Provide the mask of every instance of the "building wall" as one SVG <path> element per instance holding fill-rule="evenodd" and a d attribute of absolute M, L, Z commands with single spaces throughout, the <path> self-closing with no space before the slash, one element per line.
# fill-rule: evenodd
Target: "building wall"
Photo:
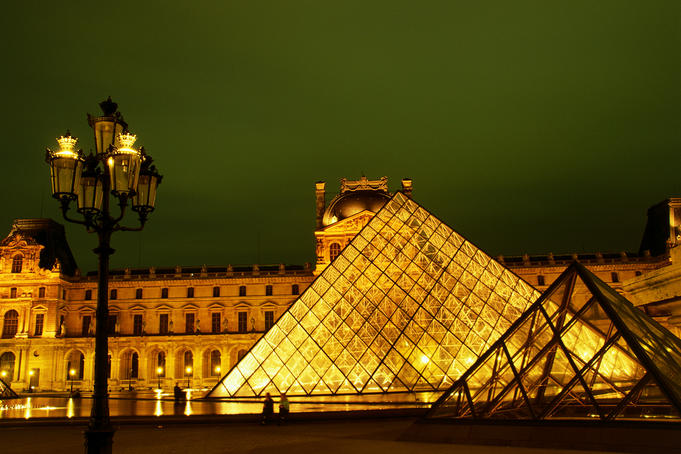
<path fill-rule="evenodd" d="M 109 344 L 111 389 L 134 388 L 172 387 L 176 381 L 196 387 L 209 387 L 241 357 L 265 331 L 266 313 L 272 313 L 272 322 L 276 320 L 311 282 L 314 277 L 309 269 L 288 270 L 282 265 L 265 270 L 256 266 L 248 269 L 216 271 L 206 268 L 195 270 L 178 268 L 162 275 L 154 270 L 129 270 L 110 276 L 110 289 L 117 293 L 116 298 L 109 301 L 110 316 L 116 316 L 116 323 L 111 326 Z M 11 311 L 18 312 L 17 333 L 0 339 L 0 357 L 9 352 L 15 356 L 12 370 L 4 363 L 5 379 L 19 392 L 33 386 L 36 390 L 65 390 L 70 388 L 88 390 L 92 389 L 94 350 L 94 320 L 97 292 L 96 276 L 64 276 L 59 269 L 43 270 L 24 259 L 22 272 L 11 272 L 11 258 L 6 260 L 2 257 L 5 248 L 0 247 L 0 319 L 4 328 L 6 315 Z M 168 317 L 168 333 L 162 333 L 160 323 L 162 313 Z M 185 352 L 191 352 L 191 372 L 186 371 Z M 158 353 L 165 354 L 165 365 L 159 374 Z M 43 317 L 43 332 L 35 331 L 39 314 Z M 24 244 L 11 250 L 15 256 L 29 245 Z M 134 316 L 141 316 L 141 324 L 135 332 Z M 188 327 L 186 322 L 188 313 L 194 316 L 194 323 Z M 239 324 L 239 313 L 245 314 L 245 323 Z M 214 314 L 221 319 L 215 327 L 212 322 Z M 213 350 L 220 361 L 211 360 Z M 90 316 L 91 324 L 82 322 Z M 239 292 L 245 286 L 245 295 Z M 193 287 L 193 296 L 187 291 Z M 217 287 L 219 295 L 213 293 Z"/>

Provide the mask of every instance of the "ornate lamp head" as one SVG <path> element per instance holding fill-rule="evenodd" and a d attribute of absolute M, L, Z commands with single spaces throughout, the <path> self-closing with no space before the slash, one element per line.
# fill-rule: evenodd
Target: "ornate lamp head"
<path fill-rule="evenodd" d="M 59 149 L 55 151 L 48 149 L 46 151 L 46 160 L 50 166 L 51 170 L 51 179 L 52 193 L 54 198 L 67 202 L 76 198 L 79 186 L 82 171 L 83 155 L 81 150 L 76 150 L 78 139 L 72 136 L 68 130 L 66 134 L 56 139 L 59 144 Z"/>

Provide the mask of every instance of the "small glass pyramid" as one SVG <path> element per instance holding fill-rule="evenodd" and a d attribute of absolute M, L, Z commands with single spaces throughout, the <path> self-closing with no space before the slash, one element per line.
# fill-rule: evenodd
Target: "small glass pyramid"
<path fill-rule="evenodd" d="M 402 193 L 397 193 L 369 222 L 342 252 L 315 280 L 267 332 L 209 393 L 208 397 L 251 396 L 283 392 L 294 395 L 315 395 L 445 390 L 492 345 L 539 295 L 535 289 L 470 243 Z"/>
<path fill-rule="evenodd" d="M 0 380 L 0 400 L 5 399 L 18 398 L 18 396 L 10 387 L 6 382 L 1 379 Z"/>
<path fill-rule="evenodd" d="M 448 418 L 498 419 L 597 419 L 606 421 L 624 419 L 679 419 L 681 412 L 681 341 L 578 263 L 573 263 L 529 309 L 439 399 L 427 415 L 427 419 Z M 587 298 L 576 298 L 573 292 L 575 285 L 581 283 L 589 290 Z M 594 313 L 605 314 L 598 320 L 589 317 Z"/>

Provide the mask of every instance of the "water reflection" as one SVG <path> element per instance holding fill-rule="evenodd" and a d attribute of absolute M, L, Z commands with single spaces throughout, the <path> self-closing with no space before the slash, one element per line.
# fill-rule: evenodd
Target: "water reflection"
<path fill-rule="evenodd" d="M 172 393 L 165 393 L 160 390 L 145 392 L 131 392 L 111 393 L 109 403 L 111 416 L 156 416 L 173 415 L 178 416 L 213 415 L 258 414 L 262 409 L 262 399 L 208 401 L 191 399 L 203 395 L 197 390 L 188 393 L 189 400 L 175 404 Z M 330 411 L 425 407 L 438 396 L 434 394 L 430 395 L 423 393 L 419 395 L 408 394 L 320 397 L 291 397 L 291 412 Z M 28 419 L 52 417 L 65 418 L 87 418 L 90 414 L 92 400 L 88 397 L 44 397 L 38 396 L 0 401 L 0 419 Z"/>

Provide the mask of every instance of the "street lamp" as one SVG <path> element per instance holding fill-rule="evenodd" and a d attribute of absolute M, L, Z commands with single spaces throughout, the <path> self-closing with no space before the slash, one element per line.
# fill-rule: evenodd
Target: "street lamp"
<path fill-rule="evenodd" d="M 87 453 L 111 453 L 114 430 L 110 423 L 107 391 L 108 339 L 107 334 L 109 257 L 115 252 L 110 246 L 111 235 L 116 231 L 137 231 L 142 230 L 149 214 L 154 210 L 157 187 L 162 178 L 156 171 L 151 159 L 142 148 L 135 148 L 136 137 L 127 130 L 127 125 L 114 102 L 109 98 L 100 104 L 103 114 L 99 116 L 88 115 L 88 124 L 94 130 L 95 154 L 85 155 L 76 148 L 78 140 L 68 132 L 58 139 L 59 147 L 57 151 L 47 150 L 46 159 L 51 169 L 52 196 L 60 202 L 63 216 L 67 221 L 83 225 L 89 232 L 98 234 L 98 247 L 93 250 L 98 256 L 98 289 L 96 319 L 93 404 L 88 428 L 85 432 L 85 442 Z M 133 228 L 120 225 L 129 202 L 139 218 L 139 226 Z M 115 197 L 120 210 L 115 218 L 110 211 L 110 196 Z M 72 201 L 76 201 L 78 218 L 71 218 L 68 212 Z"/>
<path fill-rule="evenodd" d="M 69 372 L 70 379 L 71 383 L 70 390 L 70 394 L 73 395 L 73 382 L 76 371 L 74 369 L 70 369 Z"/>
<path fill-rule="evenodd" d="M 161 389 L 161 374 L 163 373 L 163 369 L 162 367 L 158 367 L 156 371 L 157 373 L 158 384 L 158 388 Z"/>
<path fill-rule="evenodd" d="M 191 387 L 190 386 L 190 376 L 192 372 L 192 367 L 188 366 L 187 366 L 185 370 L 187 378 L 187 388 Z"/>

